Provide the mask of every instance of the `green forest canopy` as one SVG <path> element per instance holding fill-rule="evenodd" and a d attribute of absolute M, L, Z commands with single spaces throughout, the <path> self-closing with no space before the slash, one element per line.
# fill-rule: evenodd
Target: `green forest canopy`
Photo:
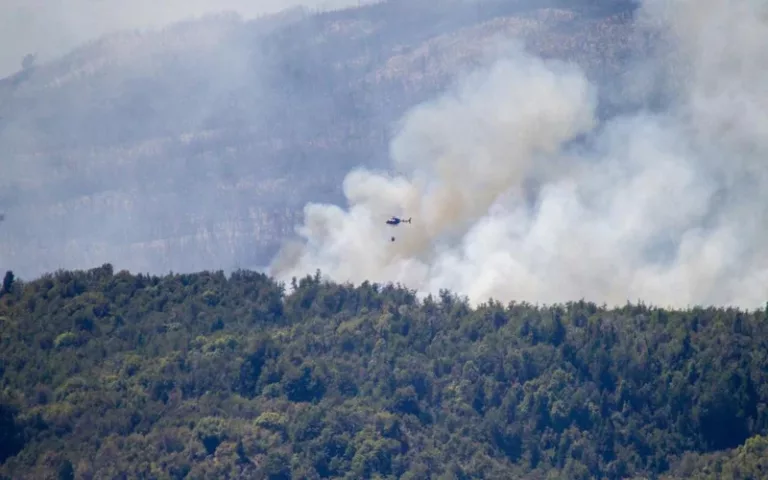
<path fill-rule="evenodd" d="M 27 282 L 6 275 L 0 299 L 0 478 L 77 479 L 307 478 L 499 479 L 678 478 L 765 478 L 768 453 L 767 311 L 745 311 L 733 308 L 659 309 L 640 304 L 611 309 L 583 301 L 548 306 L 490 301 L 476 308 L 448 291 L 420 300 L 413 291 L 397 285 L 346 285 L 322 281 L 319 274 L 295 281 L 292 293 L 264 274 L 246 271 L 157 276 L 135 275 L 106 266 L 86 271 L 61 271 Z"/>

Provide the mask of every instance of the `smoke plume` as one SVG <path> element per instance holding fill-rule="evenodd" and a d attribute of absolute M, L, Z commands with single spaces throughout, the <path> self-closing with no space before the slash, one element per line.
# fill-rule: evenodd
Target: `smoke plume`
<path fill-rule="evenodd" d="M 403 119 L 400 131 L 391 144 L 392 173 L 357 169 L 348 174 L 343 185 L 349 207 L 308 203 L 304 223 L 297 230 L 303 241 L 286 246 L 272 264 L 272 273 L 285 280 L 319 270 L 336 281 L 399 282 L 427 294 L 446 288 L 468 297 L 472 304 L 492 299 L 551 303 L 579 299 L 616 304 L 639 301 L 664 306 L 731 304 L 752 308 L 765 304 L 768 275 L 766 172 L 768 144 L 768 8 L 764 2 L 745 0 L 667 1 L 646 0 L 636 17 L 637 29 L 655 34 L 658 41 L 653 57 L 638 61 L 622 92 L 638 105 L 651 97 L 666 98 L 663 109 L 644 108 L 599 122 L 596 116 L 597 91 L 577 67 L 533 57 L 518 49 L 507 50 L 494 64 L 465 77 L 441 97 L 411 110 Z M 413 223 L 390 227 L 384 221 L 391 216 L 413 217 Z"/>

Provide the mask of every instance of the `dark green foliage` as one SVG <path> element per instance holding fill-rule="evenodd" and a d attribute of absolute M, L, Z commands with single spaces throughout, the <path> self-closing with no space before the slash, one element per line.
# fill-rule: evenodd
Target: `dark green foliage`
<path fill-rule="evenodd" d="M 0 402 L 0 464 L 8 458 L 17 454 L 23 448 L 24 444 L 22 434 L 22 429 L 17 422 L 17 409 L 11 406 Z"/>
<path fill-rule="evenodd" d="M 8 270 L 5 274 L 3 281 L 3 287 L 2 292 L 5 293 L 11 293 L 12 291 L 13 286 L 15 278 L 13 272 Z"/>
<path fill-rule="evenodd" d="M 474 309 L 448 291 L 420 300 L 408 288 L 367 283 L 357 286 L 324 283 L 317 274 L 296 280 L 292 294 L 263 274 L 239 271 L 227 278 L 222 272 L 162 276 L 133 275 L 104 266 L 90 271 L 59 272 L 18 285 L 0 299 L 0 379 L 4 396 L 0 406 L 0 475 L 12 478 L 359 478 L 608 478 L 656 478 L 665 471 L 669 478 L 758 478 L 768 429 L 768 331 L 765 313 L 723 309 L 663 310 L 636 304 L 610 310 L 583 301 L 544 307 L 491 301 Z"/>
<path fill-rule="evenodd" d="M 71 461 L 64 459 L 60 465 L 58 470 L 57 477 L 60 480 L 75 480 L 74 468 Z"/>

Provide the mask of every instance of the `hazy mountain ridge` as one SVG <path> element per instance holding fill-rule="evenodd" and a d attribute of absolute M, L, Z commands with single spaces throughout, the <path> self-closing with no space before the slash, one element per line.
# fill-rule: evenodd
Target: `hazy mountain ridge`
<path fill-rule="evenodd" d="M 58 60 L 4 80 L 0 86 L 0 144 L 6 154 L 0 186 L 0 208 L 8 213 L 0 233 L 0 261 L 22 275 L 33 275 L 59 267 L 81 267 L 109 260 L 122 267 L 155 272 L 254 265 L 266 262 L 299 218 L 306 200 L 338 201 L 341 179 L 348 169 L 359 164 L 384 166 L 391 123 L 412 105 L 427 100 L 477 61 L 500 35 L 521 37 L 539 55 L 574 59 L 596 78 L 615 70 L 630 47 L 626 16 L 610 12 L 594 18 L 575 9 L 549 8 L 510 14 L 522 6 L 487 2 L 473 8 L 461 2 L 437 6 L 390 2 L 312 16 L 298 9 L 283 16 L 242 23 L 237 17 L 221 16 L 174 26 L 156 33 L 124 33 L 96 41 Z M 453 6 L 475 16 L 451 13 Z M 117 245 L 132 245 L 130 254 Z"/>

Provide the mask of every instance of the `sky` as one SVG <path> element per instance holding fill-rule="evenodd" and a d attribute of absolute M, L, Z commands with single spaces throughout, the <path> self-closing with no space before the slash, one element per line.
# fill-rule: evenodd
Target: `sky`
<path fill-rule="evenodd" d="M 66 53 L 80 44 L 108 33 L 123 29 L 160 28 L 170 23 L 202 15 L 230 11 L 238 12 L 245 20 L 297 6 L 321 10 L 357 5 L 359 0 L 142 0 L 3 0 L 0 5 L 0 78 L 19 71 L 24 55 L 37 54 L 37 61 L 44 61 Z"/>

